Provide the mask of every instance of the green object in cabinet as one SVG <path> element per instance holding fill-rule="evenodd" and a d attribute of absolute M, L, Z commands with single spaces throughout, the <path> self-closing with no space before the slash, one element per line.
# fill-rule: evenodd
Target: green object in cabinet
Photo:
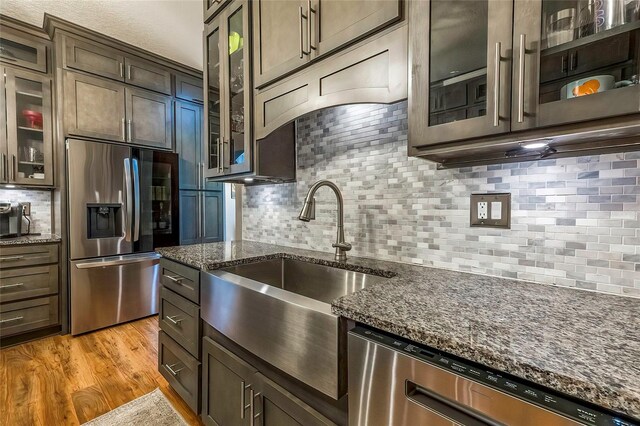
<path fill-rule="evenodd" d="M 4 75 L 0 97 L 0 104 L 3 114 L 6 118 L 2 125 L 4 131 L 0 137 L 0 182 L 24 185 L 35 185 L 50 186 L 54 185 L 53 162 L 52 88 L 51 78 L 25 70 L 7 67 L 0 69 Z"/>

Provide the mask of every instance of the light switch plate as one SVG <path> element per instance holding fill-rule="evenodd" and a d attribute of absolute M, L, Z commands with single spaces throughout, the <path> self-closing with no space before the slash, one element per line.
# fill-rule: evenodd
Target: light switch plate
<path fill-rule="evenodd" d="M 471 194 L 471 204 L 470 225 L 473 227 L 480 227 L 501 228 L 510 229 L 511 209 L 511 193 L 487 193 L 483 194 Z"/>

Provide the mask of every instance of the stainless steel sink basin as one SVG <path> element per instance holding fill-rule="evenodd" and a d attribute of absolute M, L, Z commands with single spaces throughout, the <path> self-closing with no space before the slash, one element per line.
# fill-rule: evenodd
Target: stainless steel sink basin
<path fill-rule="evenodd" d="M 330 304 L 335 299 L 387 278 L 290 259 L 274 259 L 226 268 L 201 275 L 201 316 L 210 325 L 246 349 L 288 374 L 327 395 L 337 400 L 346 393 L 346 321 L 332 314 Z"/>

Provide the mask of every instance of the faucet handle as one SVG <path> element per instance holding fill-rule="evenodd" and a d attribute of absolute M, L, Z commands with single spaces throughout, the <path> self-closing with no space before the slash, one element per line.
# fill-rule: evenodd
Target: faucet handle
<path fill-rule="evenodd" d="M 341 249 L 341 250 L 345 251 L 349 251 L 352 249 L 352 245 L 348 243 L 344 242 L 340 242 L 342 243 L 334 243 L 333 242 L 332 247 Z"/>

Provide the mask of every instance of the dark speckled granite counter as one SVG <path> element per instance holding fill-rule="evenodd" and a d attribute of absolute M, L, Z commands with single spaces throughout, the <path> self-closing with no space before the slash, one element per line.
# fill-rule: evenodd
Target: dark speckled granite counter
<path fill-rule="evenodd" d="M 4 238 L 0 239 L 0 247 L 5 246 L 22 245 L 35 244 L 56 243 L 61 241 L 61 238 L 59 236 L 52 234 L 42 234 L 40 235 L 29 235 L 20 237 L 10 238 Z"/>
<path fill-rule="evenodd" d="M 345 264 L 334 262 L 333 254 L 245 241 L 157 249 L 165 257 L 204 270 L 209 270 L 271 258 L 286 257 L 387 276 L 388 280 L 335 300 L 331 306 L 334 313 L 380 329 L 523 378 L 640 419 L 640 299 L 615 296 L 525 282 L 377 260 L 351 257 Z"/>

